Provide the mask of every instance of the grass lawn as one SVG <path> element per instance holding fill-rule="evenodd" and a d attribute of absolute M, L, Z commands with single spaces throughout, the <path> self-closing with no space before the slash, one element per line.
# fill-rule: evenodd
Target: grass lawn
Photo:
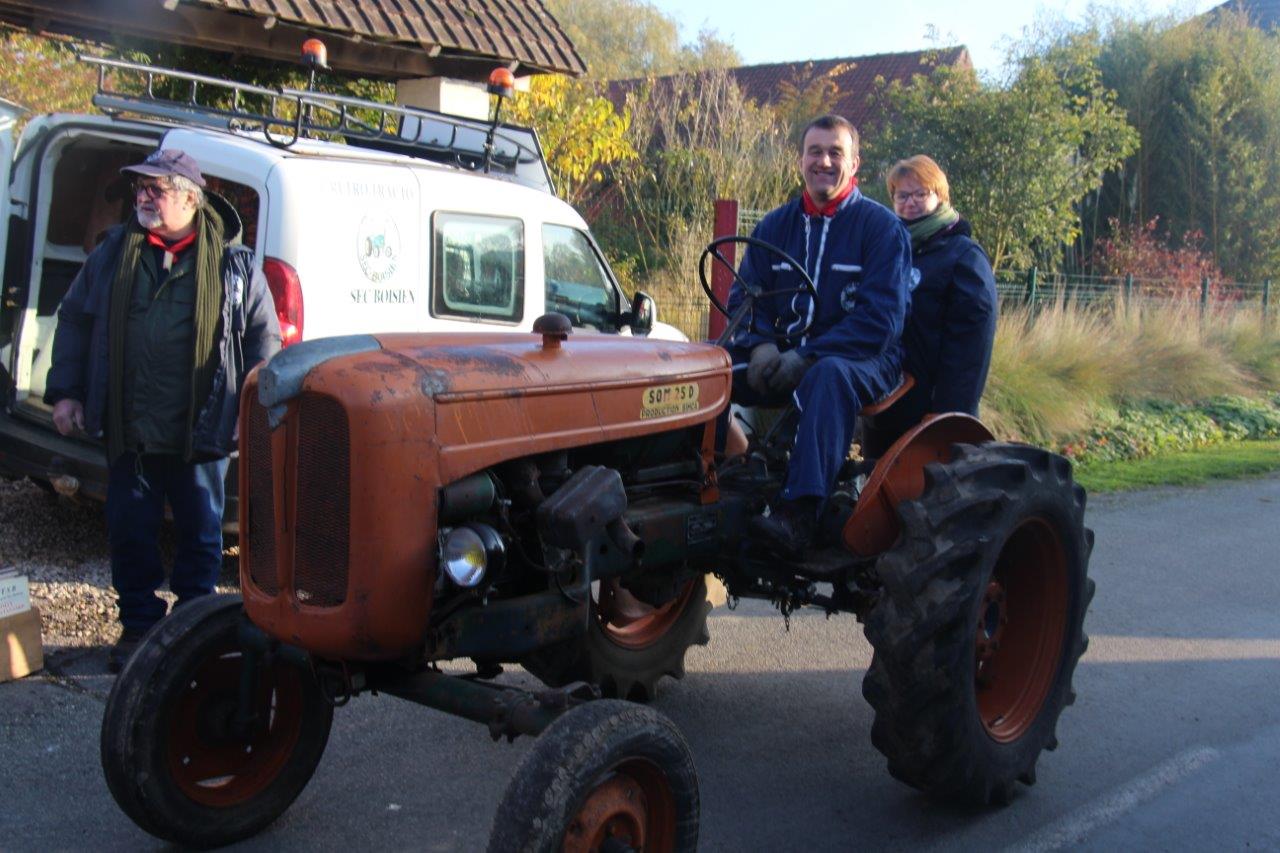
<path fill-rule="evenodd" d="M 1090 492 L 1109 492 L 1163 485 L 1194 485 L 1213 480 L 1253 476 L 1280 470 L 1280 440 L 1229 442 L 1192 451 L 1174 453 L 1141 459 L 1099 464 L 1076 468 L 1075 479 Z"/>

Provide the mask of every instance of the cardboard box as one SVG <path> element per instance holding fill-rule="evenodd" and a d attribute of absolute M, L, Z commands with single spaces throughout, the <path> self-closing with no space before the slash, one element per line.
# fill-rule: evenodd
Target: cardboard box
<path fill-rule="evenodd" d="M 43 655 L 40 614 L 37 608 L 33 607 L 25 612 L 0 618 L 0 682 L 18 679 L 43 668 Z"/>
<path fill-rule="evenodd" d="M 30 609 L 31 605 L 29 590 L 29 583 L 27 577 L 14 573 L 10 569 L 0 574 L 0 618 L 19 614 Z"/>

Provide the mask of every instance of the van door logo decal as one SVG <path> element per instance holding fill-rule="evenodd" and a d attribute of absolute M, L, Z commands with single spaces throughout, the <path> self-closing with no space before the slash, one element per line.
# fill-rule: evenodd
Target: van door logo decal
<path fill-rule="evenodd" d="M 383 215 L 373 214 L 363 217 L 357 232 L 357 255 L 360 267 L 365 277 L 375 284 L 388 281 L 396 272 L 401 247 L 399 231 L 393 220 Z"/>

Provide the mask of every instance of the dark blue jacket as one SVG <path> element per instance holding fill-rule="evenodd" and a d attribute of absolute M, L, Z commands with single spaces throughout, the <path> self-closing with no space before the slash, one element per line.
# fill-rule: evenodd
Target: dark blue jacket
<path fill-rule="evenodd" d="M 997 300 L 993 272 L 984 250 L 970 238 L 971 228 L 962 219 L 950 228 L 937 234 L 916 249 L 912 258 L 919 280 L 913 291 L 911 312 L 903 336 L 904 366 L 917 380 L 923 413 L 960 412 L 976 415 L 989 369 L 996 324 Z"/>
<path fill-rule="evenodd" d="M 230 204 L 211 192 L 206 198 L 222 218 L 228 243 L 222 262 L 223 300 L 218 345 L 218 361 L 210 392 L 193 420 L 192 462 L 224 457 L 234 450 L 239 391 L 250 368 L 279 351 L 280 333 L 272 299 L 262 272 L 254 267 L 253 251 L 239 244 L 241 220 Z M 125 228 L 117 225 L 89 256 L 60 304 L 44 400 L 51 405 L 68 398 L 80 401 L 84 407 L 86 433 L 99 437 L 103 431 L 107 409 L 109 362 L 108 329 L 110 295 Z"/>
<path fill-rule="evenodd" d="M 813 324 L 803 339 L 777 343 L 782 351 L 795 346 L 801 353 L 815 357 L 838 356 L 854 360 L 888 357 L 896 360 L 910 299 L 909 288 L 911 264 L 909 235 L 897 217 L 886 208 L 855 190 L 831 217 L 806 215 L 799 197 L 770 212 L 756 227 L 752 236 L 781 249 L 805 267 L 815 282 L 818 295 L 816 306 L 807 294 L 779 294 L 758 300 L 753 322 L 744 322 L 732 340 L 735 347 L 749 348 L 773 339 L 768 332 L 798 331 L 812 310 Z M 801 274 L 777 256 L 755 247 L 746 248 L 739 276 L 767 291 L 799 288 Z M 735 282 L 728 301 L 731 311 L 740 304 L 744 294 L 741 283 Z"/>

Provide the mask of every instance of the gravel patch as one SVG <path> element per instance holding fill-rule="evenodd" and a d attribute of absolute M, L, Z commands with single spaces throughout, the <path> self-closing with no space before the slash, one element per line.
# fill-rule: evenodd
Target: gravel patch
<path fill-rule="evenodd" d="M 120 634 L 114 592 L 111 585 L 108 544 L 103 506 L 91 500 L 75 501 L 53 495 L 29 481 L 0 481 L 0 567 L 14 567 L 30 579 L 32 603 L 40 609 L 46 653 L 63 648 L 91 647 L 113 644 Z M 235 591 L 237 579 L 234 558 L 226 558 L 219 591 Z M 161 551 L 168 566 L 172 557 L 172 526 L 166 525 L 162 534 Z M 160 594 L 172 603 L 174 596 L 163 588 Z"/>

